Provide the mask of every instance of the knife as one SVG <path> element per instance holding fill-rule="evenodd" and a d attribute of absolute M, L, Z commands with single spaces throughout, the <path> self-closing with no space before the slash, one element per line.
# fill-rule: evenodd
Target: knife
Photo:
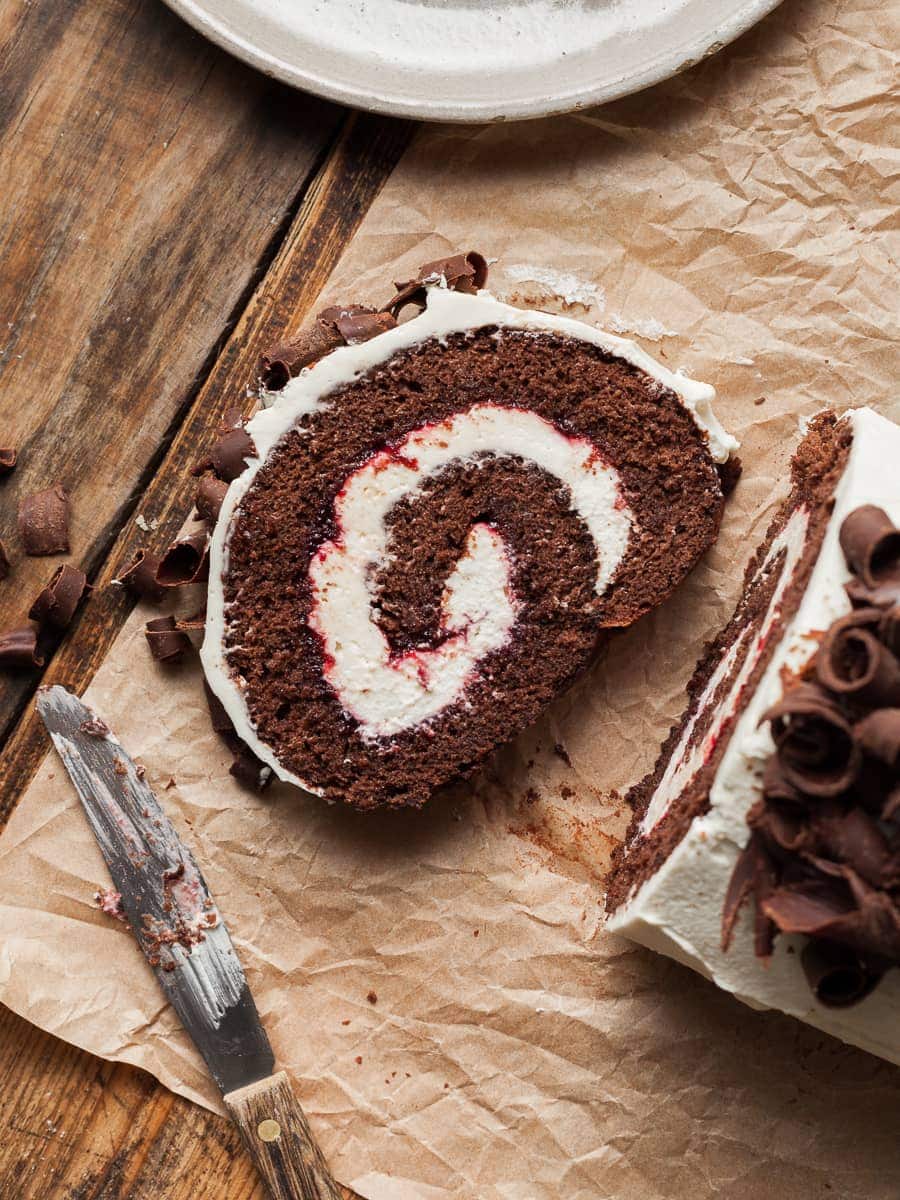
<path fill-rule="evenodd" d="M 144 769 L 136 765 L 103 721 L 64 687 L 57 685 L 39 689 L 37 708 L 79 796 L 120 898 L 120 907 L 162 989 L 205 1060 L 247 1148 L 274 1200 L 344 1200 L 348 1194 L 333 1179 L 285 1074 L 274 1070 L 273 1053 L 226 927 L 195 862 L 144 779 Z"/>

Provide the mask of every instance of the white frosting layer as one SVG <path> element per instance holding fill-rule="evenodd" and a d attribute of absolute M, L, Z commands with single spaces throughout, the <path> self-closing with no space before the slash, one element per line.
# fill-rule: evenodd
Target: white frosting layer
<path fill-rule="evenodd" d="M 668 370 L 631 341 L 604 332 L 570 318 L 516 308 L 497 301 L 486 292 L 470 296 L 440 288 L 430 288 L 426 310 L 416 318 L 363 344 L 338 348 L 289 382 L 271 406 L 258 412 L 247 426 L 259 455 L 229 487 L 211 542 L 206 634 L 201 656 L 208 683 L 223 705 L 240 737 L 280 778 L 312 791 L 316 790 L 287 770 L 258 735 L 247 711 L 240 680 L 233 677 L 224 656 L 226 618 L 222 580 L 227 571 L 228 539 L 235 512 L 273 446 L 303 417 L 329 404 L 328 396 L 403 350 L 429 339 L 443 340 L 452 334 L 497 325 L 507 329 L 552 333 L 590 343 L 635 365 L 677 395 L 706 438 L 713 460 L 724 463 L 739 443 L 724 431 L 712 412 L 715 389 Z M 605 511 L 606 533 L 597 536 L 599 571 L 614 571 L 622 527 L 608 505 L 609 469 L 599 463 L 599 472 L 575 471 L 577 476 L 586 480 L 594 473 L 593 486 L 607 488 L 596 511 Z M 462 633 L 450 628 L 453 613 L 471 608 L 484 616 L 485 606 L 474 596 L 474 572 L 461 564 L 454 576 L 454 592 L 445 598 L 444 612 L 448 633 Z M 500 559 L 489 536 L 481 533 L 469 545 L 470 558 L 476 553 L 499 577 Z M 509 611 L 477 622 L 487 645 L 500 636 Z M 369 711 L 371 731 L 390 719 L 383 706 Z M 465 655 L 447 654 L 447 663 L 454 662 L 447 687 L 455 671 L 463 675 Z M 345 682 L 355 688 L 355 703 L 359 703 L 366 684 L 349 673 Z M 326 623 L 335 631 L 343 627 L 332 613 Z M 420 696 L 407 714 L 424 711 Z M 585 512 L 589 514 L 595 501 L 585 501 Z M 401 669 L 402 677 L 412 679 L 415 673 Z M 350 663 L 350 654 L 343 655 L 343 667 Z M 458 652 L 462 650 L 462 638 L 454 643 Z M 620 514 L 630 522 L 628 510 Z"/>
<path fill-rule="evenodd" d="M 449 579 L 443 601 L 442 641 L 435 647 L 395 655 L 373 615 L 372 575 L 387 559 L 387 518 L 393 507 L 450 464 L 462 461 L 477 471 L 481 456 L 513 456 L 535 464 L 558 479 L 569 491 L 572 506 L 591 534 L 597 554 L 596 592 L 602 596 L 625 552 L 634 517 L 622 498 L 617 472 L 600 461 L 592 442 L 564 434 L 534 412 L 486 404 L 412 432 L 397 447 L 377 453 L 348 479 L 334 505 L 339 538 L 321 545 L 309 568 L 314 598 L 309 622 L 322 640 L 326 656 L 325 673 L 344 709 L 358 720 L 363 737 L 386 737 L 417 725 L 459 700 L 480 659 L 505 644 L 515 622 L 517 604 L 509 589 L 509 554 L 496 530 L 483 525 L 474 528 L 467 552 Z"/>
<path fill-rule="evenodd" d="M 862 504 L 880 505 L 900 524 L 900 428 L 865 407 L 847 414 L 855 432 L 850 457 L 835 495 L 835 506 L 810 583 L 760 683 L 744 709 L 732 735 L 711 789 L 709 813 L 695 819 L 684 838 L 657 872 L 609 920 L 608 927 L 692 967 L 752 1006 L 778 1008 L 831 1034 L 900 1064 L 900 971 L 891 971 L 869 997 L 849 1009 L 828 1009 L 817 1004 L 804 977 L 797 951 L 803 940 L 779 937 L 771 963 L 766 967 L 754 954 L 750 906 L 743 912 L 727 955 L 720 950 L 720 929 L 723 900 L 736 861 L 749 836 L 745 816 L 760 794 L 763 768 L 774 749 L 768 725 L 758 726 L 763 713 L 782 696 L 781 669 L 798 670 L 817 649 L 817 635 L 850 608 L 844 588 L 850 577 L 838 539 L 839 526 L 850 511 Z"/>

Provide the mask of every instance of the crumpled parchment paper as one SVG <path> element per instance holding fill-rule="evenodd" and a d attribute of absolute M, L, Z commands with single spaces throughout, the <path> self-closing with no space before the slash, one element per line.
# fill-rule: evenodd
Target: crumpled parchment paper
<path fill-rule="evenodd" d="M 228 757 L 209 728 L 196 664 L 168 672 L 151 662 L 140 631 L 148 612 L 135 612 L 87 694 L 147 769 L 150 780 L 198 859 L 231 930 L 279 1061 L 287 1069 L 338 1176 L 374 1200 L 652 1200 L 673 1198 L 888 1200 L 900 1194 L 900 1078 L 894 1069 L 776 1014 L 755 1014 L 691 973 L 602 932 L 602 873 L 626 819 L 616 795 L 651 765 L 703 642 L 731 611 L 746 558 L 783 492 L 800 419 L 823 407 L 868 403 L 897 420 L 896 152 L 887 145 L 895 120 L 899 10 L 861 0 L 791 0 L 737 45 L 678 79 L 602 110 L 516 127 L 424 129 L 386 187 L 329 284 L 327 300 L 377 300 L 423 261 L 470 246 L 497 257 L 491 284 L 500 295 L 638 335 L 663 360 L 719 387 L 718 415 L 743 441 L 744 474 L 717 545 L 669 604 L 613 643 L 599 667 L 499 758 L 480 782 L 421 812 L 359 816 L 276 787 L 260 799 L 241 791 L 227 773 Z M 0 841 L 0 999 L 42 1027 L 99 1055 L 140 1065 L 197 1103 L 217 1107 L 213 1086 L 124 927 L 97 912 L 92 895 L 107 875 L 61 765 L 49 756 Z"/>

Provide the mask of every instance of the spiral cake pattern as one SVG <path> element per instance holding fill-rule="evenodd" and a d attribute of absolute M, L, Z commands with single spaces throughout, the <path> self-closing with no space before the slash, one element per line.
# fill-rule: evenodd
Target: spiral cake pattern
<path fill-rule="evenodd" d="M 510 308 L 488 297 L 432 288 L 423 315 L 361 344 L 336 349 L 299 375 L 248 427 L 258 456 L 229 489 L 212 539 L 208 631 L 203 656 L 208 679 L 243 739 L 281 777 L 316 793 L 363 807 L 422 803 L 440 786 L 469 774 L 494 749 L 532 721 L 593 659 L 607 629 L 626 626 L 665 597 L 715 538 L 724 497 L 717 468 L 732 447 L 708 410 L 713 389 L 671 375 L 631 345 L 564 318 Z"/>

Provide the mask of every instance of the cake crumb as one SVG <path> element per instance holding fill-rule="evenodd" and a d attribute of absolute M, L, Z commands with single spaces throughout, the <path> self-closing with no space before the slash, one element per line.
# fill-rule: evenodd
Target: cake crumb
<path fill-rule="evenodd" d="M 367 994 L 366 1000 L 372 1005 L 376 1005 L 378 1000 L 377 995 L 374 990 L 370 990 Z"/>
<path fill-rule="evenodd" d="M 357 1065 L 361 1065 L 363 1061 L 363 1060 L 362 1056 L 357 1055 L 354 1060 Z"/>
<path fill-rule="evenodd" d="M 97 890 L 94 895 L 95 902 L 100 910 L 120 921 L 125 922 L 126 917 L 122 907 L 122 897 L 120 892 L 112 888 L 103 888 Z"/>

